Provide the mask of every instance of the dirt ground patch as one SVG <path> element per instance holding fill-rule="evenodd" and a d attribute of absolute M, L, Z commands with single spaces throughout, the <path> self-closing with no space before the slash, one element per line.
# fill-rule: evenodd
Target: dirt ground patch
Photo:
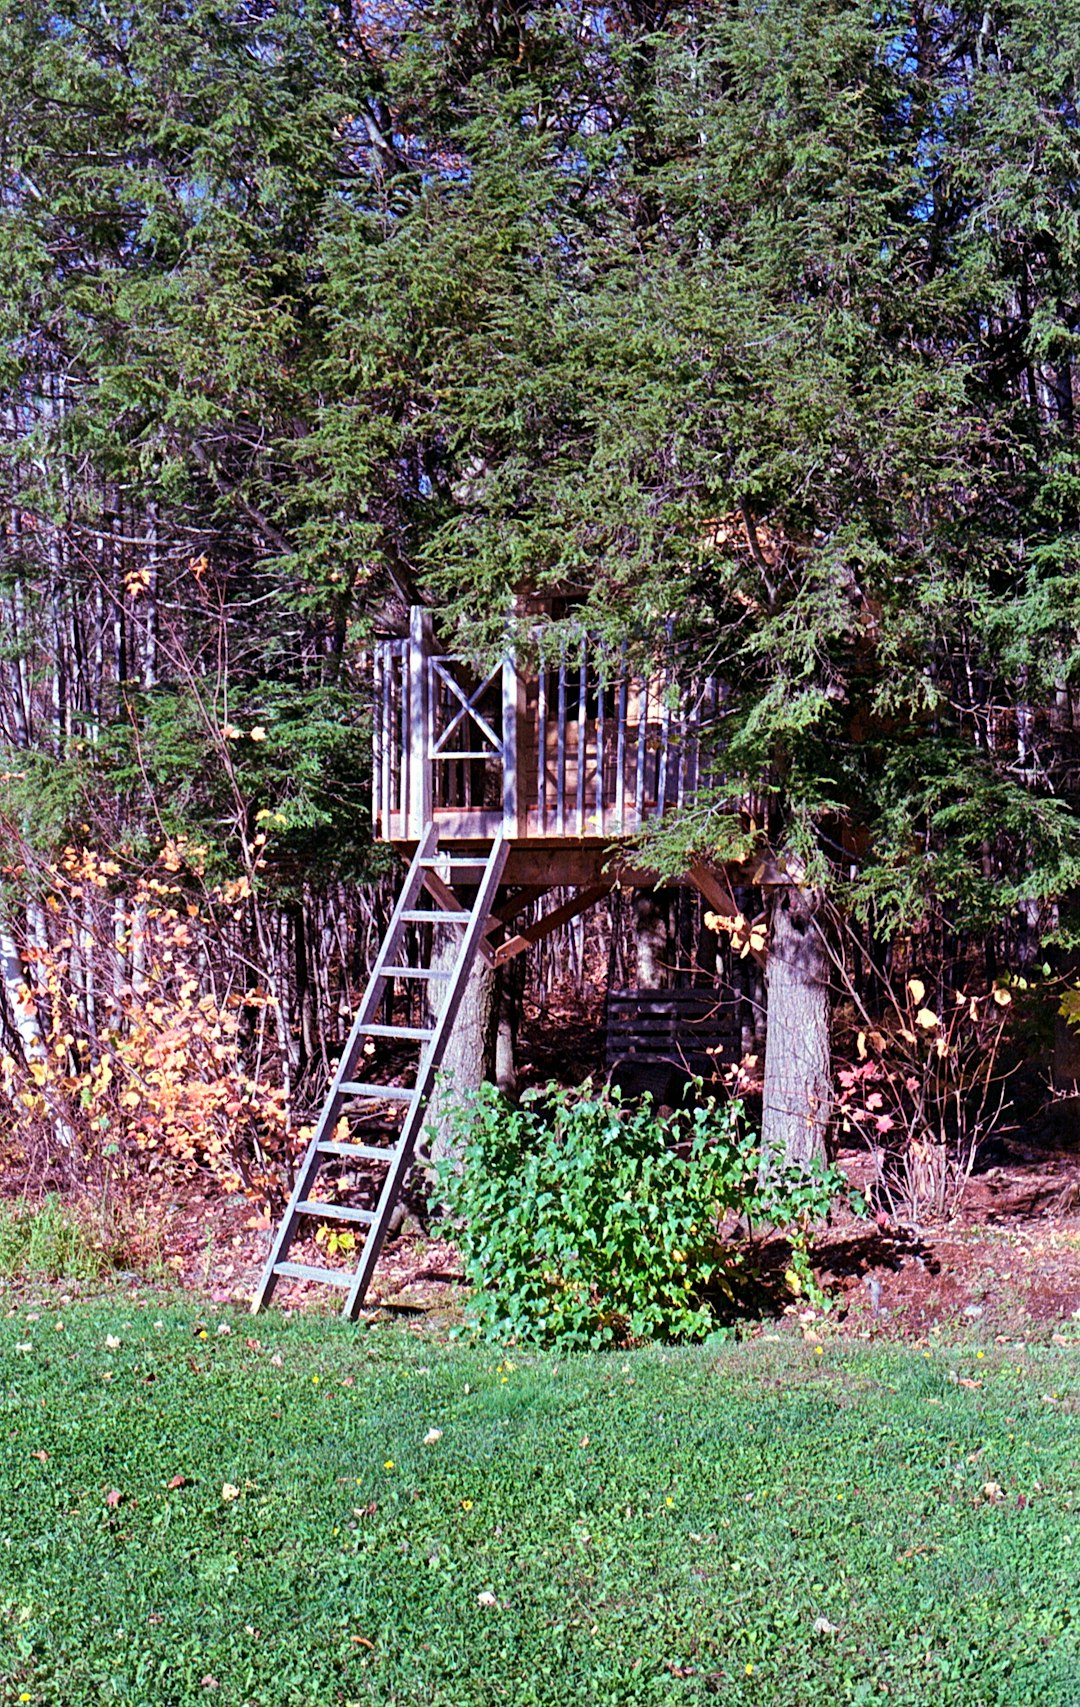
<path fill-rule="evenodd" d="M 827 1319 L 844 1325 L 845 1331 L 885 1337 L 923 1339 L 932 1332 L 1042 1339 L 1063 1328 L 1080 1343 L 1080 1155 L 1010 1145 L 992 1167 L 971 1179 L 960 1214 L 945 1227 L 882 1227 L 844 1215 L 824 1233 L 815 1250 L 815 1266 L 835 1301 Z M 216 1302 L 240 1301 L 251 1295 L 271 1237 L 246 1199 L 189 1191 L 160 1206 L 160 1240 L 166 1264 L 183 1284 L 208 1292 Z M 369 1299 L 383 1308 L 439 1313 L 457 1308 L 462 1300 L 462 1275 L 454 1246 L 429 1236 L 411 1216 L 402 1233 L 385 1247 Z M 275 1296 L 274 1308 L 325 1306 L 326 1290 L 282 1283 Z M 758 1254 L 765 1276 L 786 1267 L 785 1247 L 776 1240 L 762 1245 Z M 839 1158 L 855 1184 L 865 1181 L 866 1156 L 852 1152 Z M 323 1264 L 326 1259 L 312 1237 L 293 1248 L 293 1259 Z"/>

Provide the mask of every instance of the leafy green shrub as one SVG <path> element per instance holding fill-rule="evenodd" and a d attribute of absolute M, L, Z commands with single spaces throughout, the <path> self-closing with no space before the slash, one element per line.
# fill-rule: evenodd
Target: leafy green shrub
<path fill-rule="evenodd" d="M 741 1108 L 711 1103 L 661 1116 L 646 1097 L 635 1105 L 621 1102 L 618 1092 L 593 1094 L 590 1085 L 571 1093 L 550 1085 L 512 1105 L 489 1085 L 461 1100 L 450 1117 L 462 1160 L 445 1159 L 436 1166 L 440 1198 L 462 1223 L 458 1239 L 473 1294 L 467 1313 L 471 1325 L 487 1339 L 556 1340 L 575 1348 L 660 1338 L 699 1339 L 716 1326 L 709 1297 L 732 1300 L 743 1253 L 720 1235 L 720 1224 L 733 1213 L 794 1230 L 793 1289 L 809 1291 L 808 1227 L 825 1213 L 844 1181 L 836 1171 L 773 1178 L 764 1194 L 757 1186 L 758 1152 L 754 1138 L 740 1130 Z"/>
<path fill-rule="evenodd" d="M 80 1280 L 93 1279 L 133 1262 L 132 1238 L 106 1206 L 84 1202 L 66 1203 L 52 1192 L 35 1204 L 24 1200 L 0 1205 L 0 1277 L 7 1279 L 27 1277 Z"/>

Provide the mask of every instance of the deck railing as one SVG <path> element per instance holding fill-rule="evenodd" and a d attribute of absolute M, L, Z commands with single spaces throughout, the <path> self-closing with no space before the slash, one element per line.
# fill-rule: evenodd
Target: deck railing
<path fill-rule="evenodd" d="M 485 676 L 436 646 L 430 612 L 413 609 L 408 639 L 383 640 L 374 649 L 374 833 L 384 840 L 416 841 L 433 820 L 445 838 L 487 837 L 500 828 L 512 839 L 606 839 L 636 831 L 709 781 L 701 739 L 720 709 L 715 678 L 677 680 L 672 671 L 636 672 L 586 634 L 569 643 L 560 657 L 525 672 L 510 659 Z"/>

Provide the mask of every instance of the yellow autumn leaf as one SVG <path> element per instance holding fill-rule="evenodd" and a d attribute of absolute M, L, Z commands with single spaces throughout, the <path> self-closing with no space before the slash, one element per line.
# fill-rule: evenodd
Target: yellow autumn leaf
<path fill-rule="evenodd" d="M 917 1024 L 924 1029 L 928 1030 L 937 1026 L 939 1022 L 938 1015 L 927 1007 L 922 1007 L 915 1016 Z"/>
<path fill-rule="evenodd" d="M 1010 992 L 1002 988 L 996 988 L 993 992 L 993 999 L 996 1004 L 1003 1007 L 1009 1005 L 1012 999 Z"/>
<path fill-rule="evenodd" d="M 913 977 L 908 981 L 907 989 L 914 1003 L 918 1004 L 922 1004 L 925 994 L 925 986 L 920 979 Z"/>
<path fill-rule="evenodd" d="M 857 1035 L 856 1043 L 858 1056 L 860 1060 L 865 1060 L 867 1056 L 866 1033 L 861 1031 Z"/>

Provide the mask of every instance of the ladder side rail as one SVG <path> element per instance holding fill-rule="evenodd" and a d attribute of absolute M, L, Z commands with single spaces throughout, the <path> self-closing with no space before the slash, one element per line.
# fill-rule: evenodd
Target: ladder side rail
<path fill-rule="evenodd" d="M 352 1320 L 360 1311 L 388 1230 L 390 1215 L 412 1161 L 434 1080 L 464 996 L 468 976 L 479 949 L 510 850 L 500 832 L 492 846 L 487 867 L 460 944 L 446 996 L 418 1070 L 415 1097 L 407 1113 L 397 1147 L 383 1183 L 375 1213 L 375 1221 L 365 1241 L 360 1262 L 341 1314 Z"/>
<path fill-rule="evenodd" d="M 324 1101 L 323 1107 L 294 1183 L 290 1198 L 277 1230 L 251 1308 L 254 1315 L 270 1300 L 276 1284 L 275 1268 L 292 1243 L 300 1216 L 298 1205 L 305 1200 L 323 1161 L 320 1146 L 337 1123 L 343 1097 L 341 1086 L 352 1078 L 355 1061 L 370 1023 L 382 999 L 387 963 L 399 944 L 404 929 L 403 916 L 419 895 L 424 876 L 423 860 L 431 856 L 437 844 L 437 830 L 431 825 L 417 850 L 369 976 L 365 992 Z"/>

